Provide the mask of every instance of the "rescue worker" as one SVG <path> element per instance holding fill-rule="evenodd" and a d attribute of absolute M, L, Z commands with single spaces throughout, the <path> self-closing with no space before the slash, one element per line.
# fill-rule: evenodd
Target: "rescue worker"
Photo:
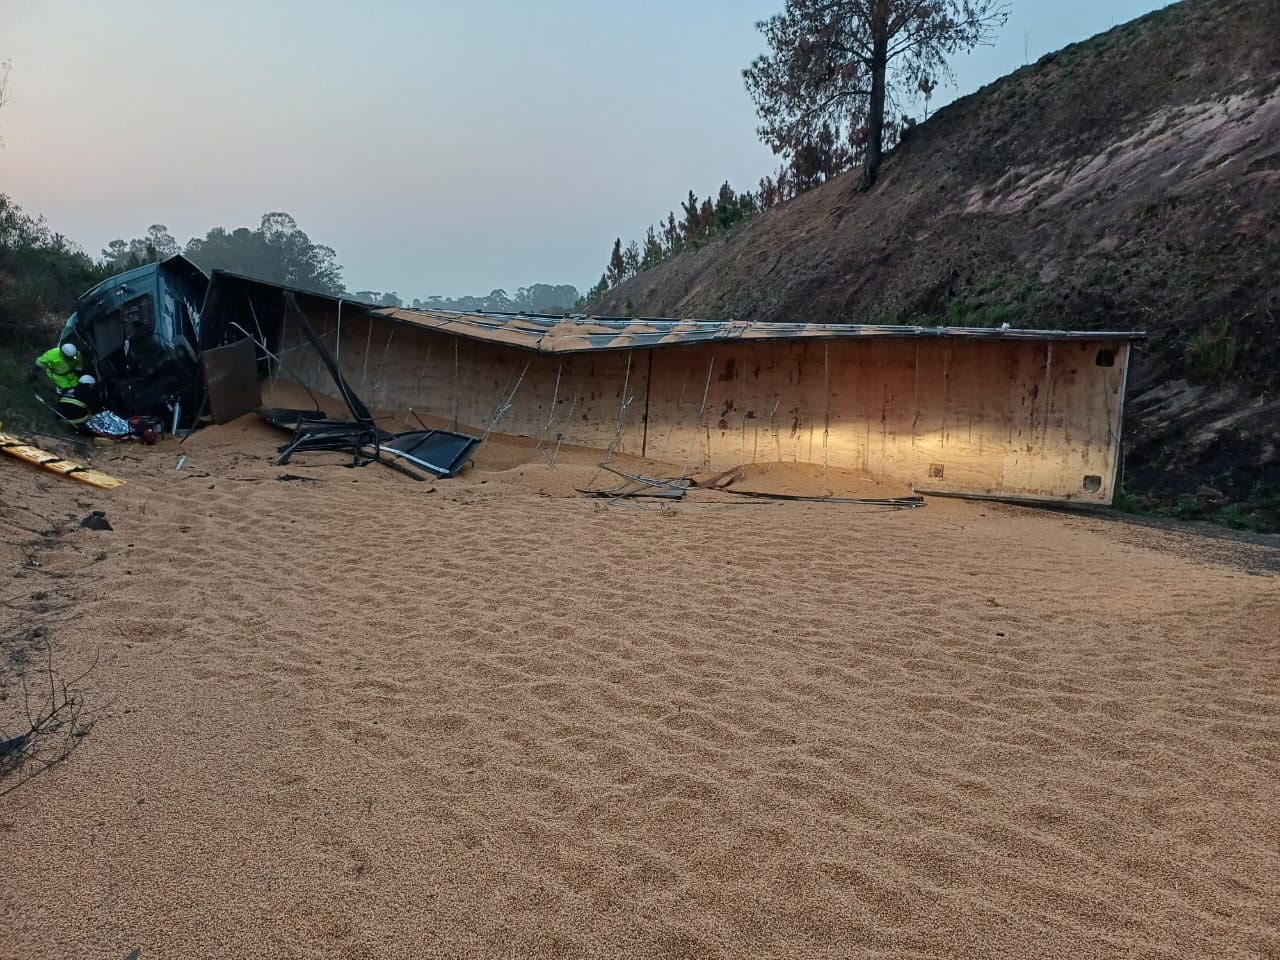
<path fill-rule="evenodd" d="M 85 374 L 80 377 L 76 386 L 71 392 L 74 397 L 84 403 L 91 409 L 96 411 L 102 407 L 101 397 L 96 378 L 89 374 Z"/>
<path fill-rule="evenodd" d="M 83 361 L 75 345 L 71 343 L 64 343 L 47 351 L 38 357 L 36 363 L 46 374 L 53 383 L 59 393 L 74 389 L 77 385 L 83 370 Z"/>

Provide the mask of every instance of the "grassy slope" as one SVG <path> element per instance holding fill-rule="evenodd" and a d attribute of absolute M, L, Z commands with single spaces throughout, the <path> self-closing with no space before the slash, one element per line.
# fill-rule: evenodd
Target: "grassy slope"
<path fill-rule="evenodd" d="M 27 381 L 26 372 L 38 351 L 25 349 L 23 345 L 6 344 L 0 351 L 0 422 L 5 430 L 17 433 L 35 428 L 48 430 L 53 421 L 49 412 L 35 397 L 32 385 Z"/>

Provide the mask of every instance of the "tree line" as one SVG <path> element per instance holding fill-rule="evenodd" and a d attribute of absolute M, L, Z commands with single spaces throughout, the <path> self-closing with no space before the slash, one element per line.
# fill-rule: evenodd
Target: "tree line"
<path fill-rule="evenodd" d="M 182 254 L 207 272 L 218 269 L 321 294 L 338 295 L 345 292 L 341 268 L 332 247 L 314 243 L 289 213 L 271 212 L 263 215 L 257 228 L 240 227 L 232 230 L 221 227 L 211 228 L 205 236 L 191 239 L 181 247 L 164 224 L 153 224 L 143 237 L 130 240 L 115 239 L 101 252 L 100 263 L 112 274 Z"/>
<path fill-rule="evenodd" d="M 860 191 L 874 187 L 884 156 L 916 122 L 905 108 L 923 99 L 926 118 L 930 99 L 939 82 L 954 80 L 949 61 L 954 55 L 991 42 L 1008 17 L 1009 5 L 1001 0 L 786 0 L 782 12 L 755 24 L 769 48 L 743 71 L 743 80 L 761 121 L 756 133 L 783 161 L 777 171 L 761 180 L 758 191 L 735 195 L 726 182 L 717 198 L 697 201 L 692 191 L 680 222 L 671 214 L 658 231 L 650 227 L 643 245 L 615 240 L 602 280 L 585 296 L 588 302 L 599 300 L 615 285 L 746 220 L 854 168 L 861 167 Z M 735 210 L 727 225 L 717 211 Z"/>
<path fill-rule="evenodd" d="M 288 213 L 264 213 L 257 227 L 215 228 L 181 246 L 164 224 L 153 224 L 141 238 L 112 240 L 95 259 L 63 235 L 53 230 L 42 217 L 27 214 L 5 194 L 0 193 L 0 340 L 12 342 L 48 336 L 51 321 L 66 318 L 80 294 L 110 276 L 182 253 L 207 272 L 218 269 L 304 290 L 387 306 L 404 306 L 398 294 L 364 290 L 348 293 L 334 248 L 313 242 Z M 539 283 L 517 289 L 513 295 L 499 288 L 486 295 L 453 299 L 437 296 L 411 300 L 414 308 L 466 311 L 484 310 L 562 314 L 570 311 L 581 298 L 576 286 Z"/>
<path fill-rule="evenodd" d="M 207 272 L 218 269 L 333 296 L 341 296 L 380 306 L 459 311 L 568 312 L 581 297 L 576 287 L 569 285 L 536 284 L 518 289 L 513 296 L 500 287 L 483 296 L 466 296 L 454 299 L 436 295 L 405 301 L 396 291 L 346 290 L 333 248 L 313 243 L 288 213 L 265 213 L 257 229 L 239 228 L 230 232 L 220 226 L 209 231 L 204 238 L 194 238 L 182 249 L 164 225 L 152 225 L 144 237 L 128 241 L 116 239 L 102 253 L 102 259 L 117 272 L 145 263 L 182 253 Z"/>
<path fill-rule="evenodd" d="M 700 199 L 692 189 L 680 204 L 681 216 L 670 210 L 666 219 L 648 228 L 643 245 L 633 240 L 624 247 L 620 238 L 615 239 L 605 270 L 598 283 L 586 293 L 580 307 L 598 300 L 618 284 L 651 268 L 678 254 L 694 249 L 807 190 L 826 182 L 854 165 L 853 151 L 837 142 L 835 130 L 828 124 L 823 124 L 814 141 L 795 151 L 778 170 L 760 180 L 756 191 L 736 192 L 729 182 L 723 182 L 716 195 Z"/>
<path fill-rule="evenodd" d="M 0 342 L 24 342 L 45 335 L 49 316 L 67 316 L 79 294 L 114 273 L 87 255 L 63 235 L 51 229 L 44 218 L 28 215 L 5 194 L 0 193 Z"/>
<path fill-rule="evenodd" d="M 519 287 L 512 295 L 502 288 L 495 289 L 486 295 L 449 298 L 438 295 L 412 299 L 408 304 L 395 292 L 383 292 L 368 290 L 357 291 L 350 295 L 353 299 L 385 307 L 389 307 L 462 312 L 501 312 L 563 315 L 572 311 L 582 297 L 576 286 L 565 284 L 556 285 L 539 283 L 526 287 Z"/>

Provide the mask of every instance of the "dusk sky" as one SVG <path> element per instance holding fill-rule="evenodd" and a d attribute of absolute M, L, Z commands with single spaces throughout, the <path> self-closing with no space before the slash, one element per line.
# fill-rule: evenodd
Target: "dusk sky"
<path fill-rule="evenodd" d="M 764 47 L 754 22 L 781 10 L 783 0 L 490 0 L 486 3 L 378 0 L 360 5 L 332 0 L 0 0 L 0 61 L 11 61 L 10 102 L 0 113 L 0 190 L 96 255 L 112 238 L 142 236 L 150 223 L 165 223 L 181 244 L 213 226 L 256 226 L 263 211 L 289 211 L 313 240 L 335 247 L 348 289 L 397 290 L 402 297 L 479 294 L 541 282 L 574 284 L 584 291 L 599 278 L 614 238 L 637 239 L 692 189 L 705 196 L 725 181 L 750 189 L 779 162 L 755 136 L 757 121 L 740 72 Z M 956 61 L 957 87 L 938 91 L 934 108 L 1053 50 L 1164 5 L 1150 0 L 1012 0 L 1013 13 L 997 44 Z"/>

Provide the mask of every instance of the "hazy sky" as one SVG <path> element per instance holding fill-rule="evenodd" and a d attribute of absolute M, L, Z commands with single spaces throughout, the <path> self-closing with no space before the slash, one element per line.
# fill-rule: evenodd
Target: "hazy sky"
<path fill-rule="evenodd" d="M 739 73 L 764 46 L 753 22 L 779 11 L 784 0 L 369 0 L 362 4 L 320 0 L 0 0 L 0 61 L 11 60 L 10 104 L 0 111 L 0 190 L 95 254 L 112 238 L 141 236 L 152 222 L 166 223 L 181 243 L 213 226 L 255 226 L 265 210 L 289 211 L 314 240 L 336 247 L 348 289 L 396 290 L 403 296 L 480 294 L 542 281 L 588 287 L 599 277 L 614 236 L 637 239 L 692 188 L 705 196 L 725 180 L 749 189 L 778 162 L 755 136 L 756 118 Z M 935 95 L 935 105 L 975 89 L 1038 56 L 1164 5 L 1157 0 L 1012 0 L 1013 14 L 998 43 L 957 62 L 958 86 Z"/>

